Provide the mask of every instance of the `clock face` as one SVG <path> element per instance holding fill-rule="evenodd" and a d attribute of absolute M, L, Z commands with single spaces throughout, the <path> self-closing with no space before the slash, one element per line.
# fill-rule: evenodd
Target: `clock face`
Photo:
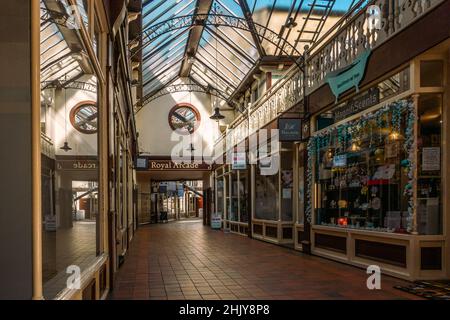
<path fill-rule="evenodd" d="M 97 132 L 98 128 L 98 110 L 97 106 L 95 102 L 83 102 L 74 107 L 71 111 L 70 115 L 70 119 L 73 127 L 80 132 L 86 134 L 93 134 Z"/>
<path fill-rule="evenodd" d="M 201 119 L 200 114 L 197 109 L 193 106 L 189 104 L 179 104 L 172 108 L 169 114 L 169 124 L 172 130 L 176 131 L 180 134 L 186 135 L 191 134 L 199 127 Z"/>

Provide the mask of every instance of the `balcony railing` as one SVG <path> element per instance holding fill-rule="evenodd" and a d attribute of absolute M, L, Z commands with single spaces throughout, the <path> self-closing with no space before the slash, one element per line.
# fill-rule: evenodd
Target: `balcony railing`
<path fill-rule="evenodd" d="M 41 131 L 41 153 L 45 155 L 51 159 L 55 159 L 55 150 L 54 145 L 51 139 L 43 133 Z"/>
<path fill-rule="evenodd" d="M 239 116 L 230 124 L 228 130 L 217 139 L 216 144 L 226 142 L 227 150 L 242 141 L 249 135 L 276 119 L 278 115 L 294 106 L 303 100 L 303 79 L 306 79 L 305 93 L 308 95 L 316 90 L 325 83 L 326 77 L 332 72 L 350 65 L 363 51 L 376 48 L 415 22 L 445 0 L 374 0 L 372 1 L 361 1 L 349 12 L 340 19 L 333 28 L 323 35 L 321 39 L 305 52 L 305 66 L 306 78 L 300 69 L 294 64 L 280 81 L 269 90 L 244 114 Z M 380 28 L 370 28 L 367 10 L 373 4 L 380 9 L 381 15 Z"/>

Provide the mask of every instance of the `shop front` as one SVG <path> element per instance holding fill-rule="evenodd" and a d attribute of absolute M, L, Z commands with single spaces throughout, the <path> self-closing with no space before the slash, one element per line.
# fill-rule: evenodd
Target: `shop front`
<path fill-rule="evenodd" d="M 297 148 L 297 144 L 293 142 L 275 142 L 279 145 L 274 149 L 275 144 L 271 143 L 267 147 L 267 155 L 261 154 L 258 159 L 258 164 L 253 166 L 254 196 L 255 201 L 252 222 L 252 231 L 253 237 L 259 239 L 279 244 L 293 244 L 294 240 L 293 232 L 295 203 L 297 198 L 298 191 L 297 184 L 297 170 L 295 152 Z"/>
<path fill-rule="evenodd" d="M 448 99 L 446 91 L 447 75 L 448 44 L 444 43 L 398 68 L 387 77 L 369 85 L 345 100 L 328 108 L 313 116 L 311 122 L 312 133 L 307 146 L 305 219 L 311 224 L 311 248 L 313 254 L 360 266 L 379 265 L 385 273 L 412 280 L 445 278 L 448 261 L 444 259 L 448 233 L 448 194 L 446 170 L 448 147 L 445 143 L 448 139 Z"/>
<path fill-rule="evenodd" d="M 233 165 L 229 164 L 220 167 L 215 170 L 216 214 L 222 217 L 222 228 L 226 231 L 247 236 L 249 233 L 249 218 L 250 214 L 249 205 L 249 182 L 249 170 L 247 165 L 233 169 Z"/>

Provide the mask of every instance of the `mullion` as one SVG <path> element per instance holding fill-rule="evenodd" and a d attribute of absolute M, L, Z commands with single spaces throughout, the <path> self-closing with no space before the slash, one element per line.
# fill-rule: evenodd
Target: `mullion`
<path fill-rule="evenodd" d="M 241 70 L 241 66 L 239 66 L 232 61 L 232 60 L 227 57 L 219 50 L 217 50 L 217 53 L 223 58 L 235 67 L 239 72 L 245 76 L 246 73 Z M 212 56 L 212 53 L 208 51 L 206 47 L 202 47 L 208 54 Z M 241 61 L 242 61 L 231 52 L 230 52 L 232 55 Z M 243 64 L 246 66 L 248 65 Z"/>
<path fill-rule="evenodd" d="M 175 61 L 179 58 L 184 56 L 184 52 L 183 52 L 179 54 L 172 57 L 173 58 L 168 59 L 167 63 L 163 64 L 162 64 L 158 67 L 152 70 L 148 71 L 144 74 L 142 75 L 146 77 L 149 73 L 157 74 L 160 70 L 164 69 L 166 65 L 170 65 L 173 61 Z"/>
<path fill-rule="evenodd" d="M 218 73 L 211 67 L 203 61 L 202 60 L 197 58 L 197 61 L 208 69 L 212 73 L 222 80 L 224 83 L 231 87 L 235 88 L 238 86 L 235 86 L 231 83 L 225 78 Z"/>
<path fill-rule="evenodd" d="M 239 78 L 234 72 L 235 71 L 230 70 L 229 67 L 223 64 L 220 59 L 215 60 L 224 68 L 233 76 L 240 82 L 242 79 Z M 216 59 L 213 55 L 203 48 L 202 48 L 212 59 Z M 198 53 L 199 55 L 207 60 L 209 60 L 204 56 L 202 55 L 200 51 Z M 243 72 L 238 69 L 240 68 L 235 68 L 241 72 Z"/>
<path fill-rule="evenodd" d="M 144 61 L 146 61 L 151 58 L 160 51 L 164 49 L 168 46 L 174 41 L 181 37 L 190 30 L 188 29 L 190 28 L 187 28 L 183 29 L 179 29 L 184 31 L 180 33 L 175 36 L 171 39 L 166 42 L 162 45 L 155 48 L 146 54 L 142 59 Z"/>
<path fill-rule="evenodd" d="M 143 63 L 143 67 L 145 67 L 153 65 L 162 58 L 166 57 L 167 58 L 168 58 L 174 54 L 174 52 L 178 52 L 180 49 L 184 49 L 184 48 L 186 44 L 182 44 L 181 40 L 179 43 L 173 46 L 167 50 L 163 52 L 159 53 L 160 56 L 152 60 L 153 59 L 149 59 L 147 60 Z M 172 49 L 177 48 L 174 50 Z"/>
<path fill-rule="evenodd" d="M 182 2 L 180 1 L 170 8 L 170 10 L 166 11 L 155 18 L 151 21 L 146 23 L 143 27 L 143 31 L 144 30 L 150 26 L 159 19 L 165 15 L 171 10 L 177 6 Z M 193 0 L 190 0 L 186 5 L 178 10 L 177 10 L 171 15 L 163 20 L 164 21 L 170 20 L 171 19 L 176 16 L 183 16 L 179 14 L 179 13 L 189 7 L 193 2 Z M 193 10 L 192 9 L 188 11 L 186 15 L 189 15 L 189 12 Z M 161 23 L 163 21 L 161 21 L 157 23 Z"/>
<path fill-rule="evenodd" d="M 195 63 L 193 66 L 194 71 L 195 70 L 198 70 L 194 72 L 205 80 L 205 82 L 210 85 L 214 87 L 213 84 L 216 84 L 215 81 L 215 79 L 212 79 L 211 76 L 201 70 L 200 69 Z M 217 81 L 217 88 L 215 89 L 221 89 L 219 90 L 224 91 L 226 88 L 226 84 L 225 84 L 221 81 Z M 208 78 L 209 80 L 208 82 L 204 77 Z"/>
<path fill-rule="evenodd" d="M 247 60 L 250 64 L 250 65 L 254 65 L 255 64 L 255 60 L 254 60 L 244 52 L 233 44 L 234 43 L 230 42 L 222 37 L 222 36 L 215 31 L 208 27 L 206 27 L 207 31 L 211 34 L 215 35 L 217 38 L 223 44 L 227 44 L 225 45 L 232 49 L 236 52 L 242 57 Z M 227 48 L 229 51 L 231 50 Z"/>
<path fill-rule="evenodd" d="M 176 57 L 180 55 L 180 50 L 183 50 L 183 55 L 184 53 L 184 48 L 185 47 L 181 46 L 179 48 L 170 54 L 171 55 L 166 56 L 167 60 L 172 59 L 175 55 Z M 165 56 L 163 56 L 152 62 L 149 66 L 145 66 L 145 69 L 149 69 L 143 73 L 143 76 L 149 75 L 147 74 L 151 72 L 154 70 L 150 70 L 153 65 L 162 58 Z"/>
<path fill-rule="evenodd" d="M 167 67 L 162 67 L 163 70 L 159 69 L 159 73 L 155 73 L 152 78 L 151 78 L 145 82 L 143 86 L 145 87 L 148 83 L 152 82 L 152 81 L 160 76 L 160 75 L 169 70 L 179 63 L 179 62 L 183 60 L 183 54 L 180 59 L 177 61 L 173 63 Z"/>
<path fill-rule="evenodd" d="M 143 19 L 147 17 L 150 14 L 159 8 L 162 4 L 166 2 L 167 1 L 160 0 L 159 3 L 154 6 L 150 9 L 145 12 L 144 12 Z M 146 4 L 143 4 L 143 12 L 149 3 L 150 4 L 150 2 Z"/>

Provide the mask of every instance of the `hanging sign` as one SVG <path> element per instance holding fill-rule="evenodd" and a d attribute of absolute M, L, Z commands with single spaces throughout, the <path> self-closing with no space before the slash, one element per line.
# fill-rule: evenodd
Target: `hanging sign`
<path fill-rule="evenodd" d="M 301 141 L 302 137 L 302 122 L 300 118 L 278 118 L 279 140 L 282 142 L 284 142 Z"/>
<path fill-rule="evenodd" d="M 339 70 L 335 71 L 331 73 L 326 77 L 326 81 L 329 85 L 337 101 L 340 95 L 351 88 L 355 87 L 358 92 L 359 88 L 359 85 L 363 78 L 366 68 L 368 59 L 371 53 L 370 48 L 360 54 L 350 65 Z"/>
<path fill-rule="evenodd" d="M 246 153 L 244 152 L 236 152 L 238 153 L 233 153 L 232 168 L 232 170 L 243 170 L 247 169 L 246 160 Z"/>

